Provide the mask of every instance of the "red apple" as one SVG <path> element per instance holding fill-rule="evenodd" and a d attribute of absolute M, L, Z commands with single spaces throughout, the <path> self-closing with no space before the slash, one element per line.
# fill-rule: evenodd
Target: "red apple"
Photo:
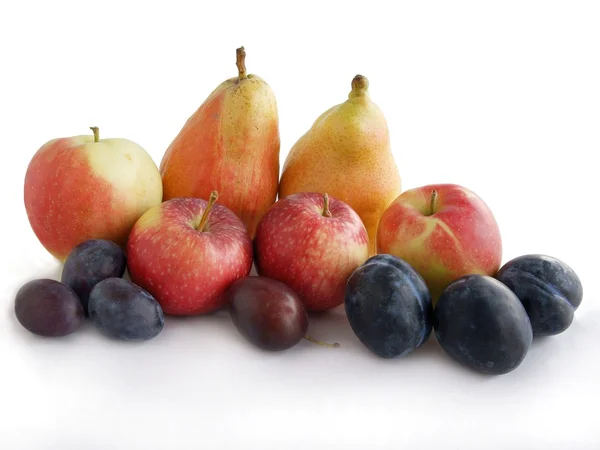
<path fill-rule="evenodd" d="M 31 227 L 43 246 L 58 259 L 65 260 L 73 248 L 84 241 L 92 239 L 106 239 L 125 246 L 129 232 L 136 221 L 148 209 L 162 202 L 162 183 L 158 168 L 150 156 L 142 147 L 127 139 L 99 139 L 98 128 L 92 127 L 94 135 L 55 139 L 48 142 L 35 153 L 27 169 L 24 186 L 24 200 L 27 214 Z"/>
<path fill-rule="evenodd" d="M 346 282 L 351 273 L 367 259 L 369 250 L 367 232 L 359 216 L 350 206 L 343 202 L 319 193 L 300 193 L 285 197 L 272 206 L 259 223 L 254 243 L 257 272 L 261 275 L 278 280 L 292 288 L 300 297 L 306 308 L 311 311 L 320 311 L 332 308 L 343 303 Z"/>
<path fill-rule="evenodd" d="M 230 210 L 223 205 L 215 204 L 217 193 L 213 191 L 208 202 L 198 198 L 175 198 L 149 210 L 137 221 L 132 230 L 127 244 L 128 269 L 132 281 L 152 294 L 160 304 L 166 314 L 183 316 L 207 313 L 219 309 L 227 302 L 223 294 L 235 280 L 249 275 L 252 265 L 252 242 L 242 221 Z"/>
<path fill-rule="evenodd" d="M 481 198 L 471 191 L 461 186 L 450 184 L 439 184 L 426 186 L 406 191 L 397 198 L 387 209 L 382 216 L 378 226 L 377 241 L 377 253 L 386 253 L 399 257 L 413 266 L 425 280 L 432 294 L 432 298 L 436 300 L 447 285 L 461 276 L 469 274 L 495 275 L 500 266 L 502 257 L 502 247 L 500 231 L 493 214 Z"/>

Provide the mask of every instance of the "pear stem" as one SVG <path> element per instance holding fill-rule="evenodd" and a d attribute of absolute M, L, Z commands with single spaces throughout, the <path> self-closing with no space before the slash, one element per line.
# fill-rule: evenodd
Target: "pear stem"
<path fill-rule="evenodd" d="M 430 214 L 428 215 L 433 215 L 435 212 L 436 202 L 438 195 L 438 194 L 437 190 L 433 189 L 431 193 L 430 208 Z"/>
<path fill-rule="evenodd" d="M 89 128 L 92 130 L 94 137 L 94 142 L 99 142 L 99 128 L 94 126 Z"/>
<path fill-rule="evenodd" d="M 218 197 L 218 192 L 216 191 L 212 191 L 207 205 L 204 211 L 199 224 L 197 228 L 198 231 L 203 232 L 206 224 L 209 218 L 210 212 L 214 203 L 215 203 Z"/>
<path fill-rule="evenodd" d="M 326 343 L 322 341 L 317 340 L 309 336 L 304 336 L 305 339 L 313 343 L 324 347 L 335 348 L 339 348 L 340 346 L 340 344 L 339 343 L 335 343 L 331 344 L 332 343 Z"/>
<path fill-rule="evenodd" d="M 238 69 L 239 73 L 239 78 L 240 80 L 248 78 L 247 77 L 247 76 L 245 64 L 245 59 L 246 55 L 244 47 L 243 46 L 237 49 L 236 50 L 236 65 Z"/>
<path fill-rule="evenodd" d="M 365 76 L 358 74 L 353 79 L 351 84 L 352 90 L 349 96 L 350 98 L 360 96 L 364 96 L 369 88 L 369 81 Z"/>
<path fill-rule="evenodd" d="M 322 215 L 325 217 L 332 217 L 332 215 L 329 208 L 329 197 L 327 193 L 325 193 L 323 194 L 323 198 L 324 204 L 323 211 Z"/>

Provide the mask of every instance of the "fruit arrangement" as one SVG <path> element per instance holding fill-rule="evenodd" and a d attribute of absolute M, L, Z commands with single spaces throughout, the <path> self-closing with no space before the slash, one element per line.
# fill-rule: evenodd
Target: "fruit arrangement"
<path fill-rule="evenodd" d="M 418 350 L 434 333 L 445 354 L 462 365 L 483 374 L 498 375 L 513 371 L 524 361 L 534 337 L 560 334 L 570 326 L 583 297 L 581 281 L 566 263 L 547 255 L 524 255 L 502 264 L 502 238 L 492 210 L 475 192 L 456 184 L 432 184 L 401 192 L 401 178 L 391 150 L 387 124 L 383 113 L 369 98 L 367 77 L 355 75 L 347 101 L 325 111 L 291 149 L 279 178 L 279 120 L 275 95 L 264 79 L 246 72 L 244 47 L 236 49 L 238 75 L 221 83 L 187 121 L 164 154 L 159 168 L 142 147 L 126 139 L 100 139 L 98 128 L 92 127 L 92 135 L 50 140 L 35 153 L 25 174 L 24 201 L 30 225 L 43 246 L 64 264 L 61 280 L 38 279 L 27 282 L 15 295 L 14 315 L 24 328 L 40 336 L 65 336 L 75 332 L 88 319 L 107 337 L 129 341 L 154 339 L 164 327 L 166 316 L 193 316 L 228 308 L 233 324 L 241 336 L 262 350 L 280 351 L 292 348 L 303 339 L 334 348 L 307 335 L 310 315 L 343 305 L 349 325 L 362 345 L 381 358 L 397 358 Z M 249 275 L 254 263 L 258 276 Z"/>

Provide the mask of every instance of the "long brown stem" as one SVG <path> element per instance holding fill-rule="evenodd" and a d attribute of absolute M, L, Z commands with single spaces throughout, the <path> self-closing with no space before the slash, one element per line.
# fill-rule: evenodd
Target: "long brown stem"
<path fill-rule="evenodd" d="M 218 192 L 216 191 L 212 191 L 207 205 L 204 211 L 199 224 L 197 228 L 197 230 L 201 232 L 204 231 L 204 228 L 209 218 L 210 212 L 214 203 L 215 203 L 218 197 Z"/>
<path fill-rule="evenodd" d="M 329 208 L 329 197 L 327 193 L 324 193 L 323 196 L 324 205 L 323 209 L 323 213 L 322 213 L 324 217 L 332 217 L 332 215 Z"/>
<path fill-rule="evenodd" d="M 436 189 L 432 190 L 431 195 L 430 208 L 429 215 L 433 215 L 435 213 L 436 209 L 435 210 L 436 205 L 436 201 L 438 196 L 438 193 Z"/>
<path fill-rule="evenodd" d="M 340 344 L 339 343 L 335 343 L 331 344 L 332 343 L 326 343 L 322 341 L 317 340 L 309 336 L 304 336 L 305 339 L 311 342 L 321 346 L 332 348 L 339 348 L 340 346 Z"/>
<path fill-rule="evenodd" d="M 99 128 L 94 126 L 89 128 L 93 131 L 94 138 L 94 142 L 99 142 Z"/>
<path fill-rule="evenodd" d="M 245 59 L 246 55 L 244 47 L 243 46 L 237 49 L 236 50 L 236 65 L 238 69 L 239 73 L 239 79 L 241 80 L 247 78 L 247 76 L 245 64 Z"/>

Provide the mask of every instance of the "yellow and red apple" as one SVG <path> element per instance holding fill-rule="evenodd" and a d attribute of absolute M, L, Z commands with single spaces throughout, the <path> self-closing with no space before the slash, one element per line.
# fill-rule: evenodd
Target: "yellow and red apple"
<path fill-rule="evenodd" d="M 24 186 L 24 200 L 28 218 L 34 232 L 44 247 L 58 259 L 64 260 L 75 246 L 89 239 L 107 239 L 124 246 L 132 226 L 144 212 L 162 201 L 162 183 L 158 168 L 148 153 L 136 143 L 126 139 L 99 139 L 98 128 L 92 127 L 94 134 L 55 139 L 48 142 L 39 149 L 33 157 L 27 169 Z"/>
<path fill-rule="evenodd" d="M 467 188 L 452 184 L 438 184 L 425 186 L 405 191 L 388 207 L 382 216 L 378 227 L 377 238 L 378 253 L 386 253 L 399 257 L 413 266 L 425 280 L 435 301 L 448 284 L 460 277 L 470 274 L 495 275 L 500 266 L 502 257 L 502 246 L 499 228 L 491 211 L 481 198 Z"/>

